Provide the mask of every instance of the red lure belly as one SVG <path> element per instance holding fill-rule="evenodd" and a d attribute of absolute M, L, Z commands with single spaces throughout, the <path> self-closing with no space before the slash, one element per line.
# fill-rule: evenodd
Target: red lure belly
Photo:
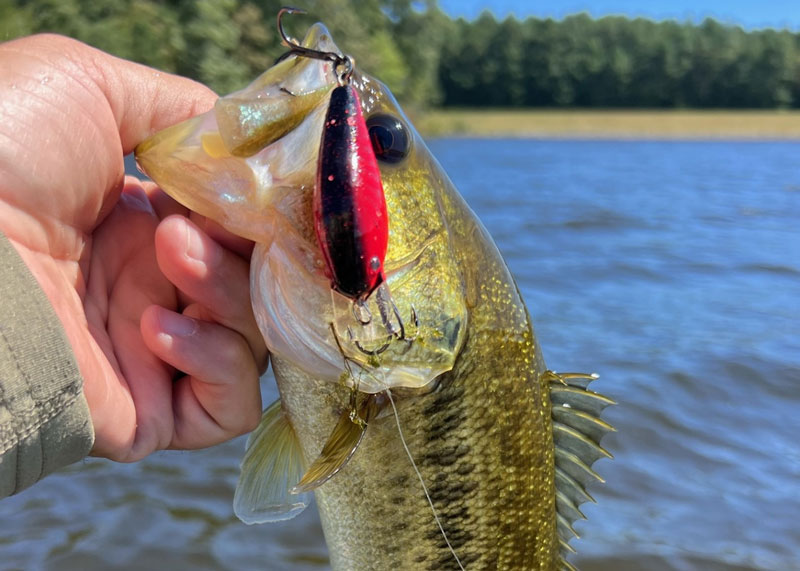
<path fill-rule="evenodd" d="M 384 280 L 384 263 L 388 240 L 388 217 L 380 173 L 363 116 L 358 96 L 353 86 L 345 85 L 333 89 L 324 125 L 318 160 L 317 183 L 314 191 L 313 206 L 316 233 L 326 265 L 326 275 L 330 278 L 333 289 L 354 300 L 365 300 Z"/>

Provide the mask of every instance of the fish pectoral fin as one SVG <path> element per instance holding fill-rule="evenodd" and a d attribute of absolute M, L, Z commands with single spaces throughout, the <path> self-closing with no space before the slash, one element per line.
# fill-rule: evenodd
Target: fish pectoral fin
<path fill-rule="evenodd" d="M 311 499 L 311 494 L 292 494 L 289 487 L 303 474 L 306 464 L 295 431 L 281 406 L 281 401 L 277 400 L 263 412 L 260 424 L 251 434 L 247 442 L 246 451 L 241 463 L 241 471 L 235 492 L 233 505 L 235 514 L 246 524 L 252 524 L 279 521 L 293 518 L 305 509 Z"/>
<path fill-rule="evenodd" d="M 552 407 L 553 429 L 555 452 L 557 526 L 561 548 L 563 569 L 574 569 L 564 558 L 569 553 L 575 551 L 568 545 L 571 538 L 578 536 L 572 526 L 573 522 L 584 517 L 578 506 L 584 502 L 594 501 L 585 488 L 592 480 L 603 481 L 590 467 L 599 458 L 612 456 L 599 444 L 604 435 L 615 429 L 599 418 L 604 408 L 615 401 L 587 389 L 589 383 L 598 376 L 579 373 L 556 373 L 546 370 L 541 378 L 549 384 Z"/>
<path fill-rule="evenodd" d="M 377 404 L 375 395 L 369 394 L 358 407 L 344 410 L 318 457 L 292 490 L 293 493 L 309 492 L 317 488 L 326 482 L 345 466 L 357 449 L 366 431 L 368 423 L 374 418 L 380 408 Z"/>

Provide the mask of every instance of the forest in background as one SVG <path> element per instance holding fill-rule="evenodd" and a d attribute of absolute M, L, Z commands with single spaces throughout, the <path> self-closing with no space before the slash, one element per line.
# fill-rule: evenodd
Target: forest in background
<path fill-rule="evenodd" d="M 560 20 L 510 17 L 499 21 L 487 11 L 476 20 L 452 19 L 439 9 L 436 0 L 305 0 L 298 3 L 311 14 L 286 16 L 284 23 L 290 34 L 300 37 L 312 22 L 324 21 L 341 49 L 356 58 L 358 66 L 387 83 L 403 104 L 424 107 L 751 108 L 800 108 L 800 34 L 785 30 L 748 31 L 708 19 L 700 24 L 615 17 L 593 19 L 583 13 Z M 286 0 L 0 0 L 0 40 L 41 32 L 55 32 L 74 37 L 119 56 L 196 79 L 225 94 L 244 86 L 266 69 L 285 51 L 276 32 L 275 16 Z"/>

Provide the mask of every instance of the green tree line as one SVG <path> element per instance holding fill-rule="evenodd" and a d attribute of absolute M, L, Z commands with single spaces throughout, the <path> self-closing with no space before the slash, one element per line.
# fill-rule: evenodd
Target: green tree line
<path fill-rule="evenodd" d="M 510 17 L 500 21 L 487 12 L 474 21 L 452 20 L 439 9 L 436 0 L 306 0 L 301 3 L 311 15 L 286 17 L 285 26 L 297 37 L 314 21 L 324 21 L 342 50 L 354 56 L 359 66 L 386 82 L 402 102 L 416 106 L 681 107 L 769 108 L 800 107 L 800 35 L 784 30 L 749 31 L 707 20 L 700 24 L 609 17 L 593 19 L 583 13 L 560 20 Z M 197 79 L 223 94 L 242 87 L 267 68 L 283 52 L 274 19 L 284 0 L 0 0 L 0 39 L 5 40 L 37 32 L 55 32 L 72 36 L 116 55 Z"/>
<path fill-rule="evenodd" d="M 611 17 L 594 20 L 583 14 L 556 21 L 529 18 L 523 21 L 509 18 L 499 22 L 486 13 L 474 22 L 458 20 L 441 53 L 439 74 L 444 105 L 623 107 L 696 107 L 759 108 L 800 106 L 800 35 L 785 31 L 767 30 L 747 32 L 739 27 L 724 26 L 709 18 L 700 25 Z"/>

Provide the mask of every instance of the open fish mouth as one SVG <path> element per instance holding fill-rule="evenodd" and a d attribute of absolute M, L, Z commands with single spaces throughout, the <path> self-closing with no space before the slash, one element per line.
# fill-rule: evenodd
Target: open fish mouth
<path fill-rule="evenodd" d="M 136 150 L 136 159 L 142 170 L 159 183 L 166 192 L 193 210 L 219 222 L 232 232 L 255 241 L 262 241 L 269 236 L 269 225 L 264 223 L 265 217 L 281 203 L 287 189 L 304 189 L 313 184 L 319 140 L 327 96 L 337 80 L 329 63 L 290 56 L 272 67 L 244 89 L 220 98 L 211 111 L 163 130 L 141 143 Z M 324 26 L 318 23 L 309 30 L 303 44 L 320 49 L 337 50 Z"/>
<path fill-rule="evenodd" d="M 393 182 L 402 165 L 390 164 L 384 180 L 390 227 L 385 282 L 354 308 L 352 301 L 332 288 L 315 230 L 312 204 L 320 145 L 330 95 L 338 81 L 335 63 L 290 54 L 244 89 L 220 98 L 211 111 L 155 134 L 135 149 L 139 166 L 167 192 L 190 209 L 218 222 L 232 232 L 256 242 L 251 267 L 251 292 L 255 315 L 272 354 L 300 364 L 306 372 L 318 378 L 352 386 L 372 394 L 393 387 L 416 389 L 426 386 L 439 375 L 451 369 L 465 336 L 467 312 L 444 223 L 418 236 L 409 234 L 395 205 L 400 203 L 397 192 L 408 192 L 406 180 L 399 186 Z M 362 96 L 365 113 L 382 117 L 401 114 L 391 96 L 386 97 L 379 83 L 355 71 L 351 83 Z M 334 54 L 340 53 L 323 24 L 312 25 L 301 45 Z M 447 273 L 436 276 L 430 270 L 446 267 Z M 432 217 L 442 218 L 432 199 Z M 409 126 L 409 146 L 416 135 Z"/>

